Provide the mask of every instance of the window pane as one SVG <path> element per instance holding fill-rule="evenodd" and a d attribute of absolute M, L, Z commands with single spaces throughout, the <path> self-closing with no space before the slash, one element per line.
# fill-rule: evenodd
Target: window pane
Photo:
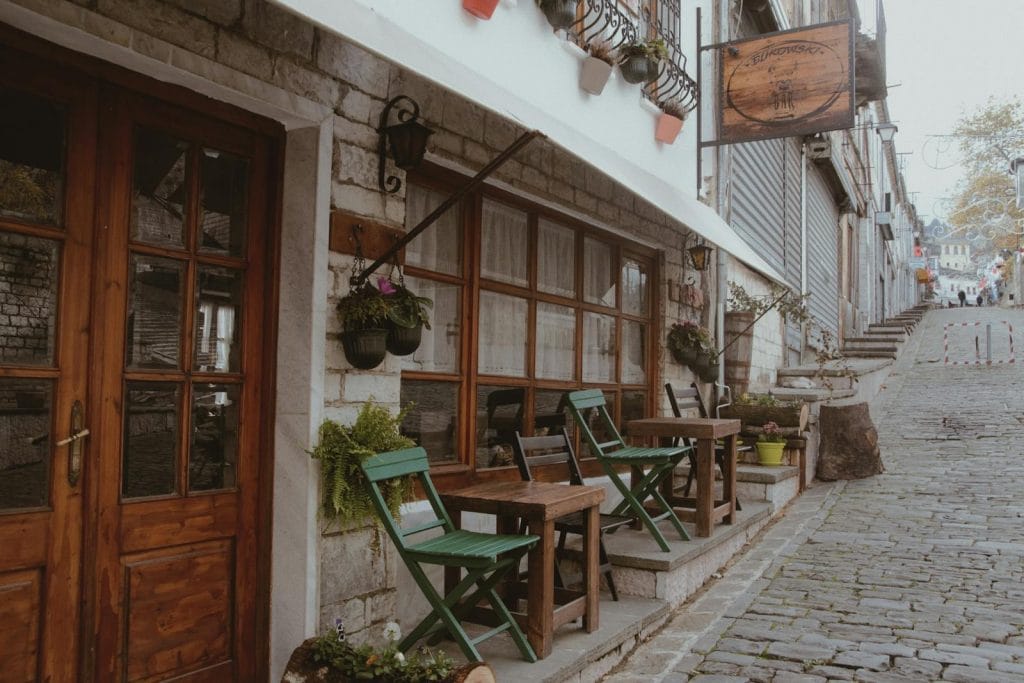
<path fill-rule="evenodd" d="M 481 276 L 485 278 L 522 286 L 528 286 L 528 233 L 527 216 L 525 212 L 485 199 L 482 212 Z"/>
<path fill-rule="evenodd" d="M 611 307 L 616 306 L 616 282 L 617 278 L 613 266 L 613 254 L 611 246 L 602 242 L 589 238 L 584 238 L 584 299 L 589 303 L 599 304 Z"/>
<path fill-rule="evenodd" d="M 481 290 L 480 295 L 478 370 L 480 374 L 487 374 L 525 377 L 526 373 L 527 318 L 528 306 L 526 299 Z"/>
<path fill-rule="evenodd" d="M 542 218 L 538 226 L 538 289 L 543 292 L 568 297 L 575 297 L 576 292 L 575 281 L 576 272 L 575 265 L 575 232 L 568 228 L 563 227 Z"/>
<path fill-rule="evenodd" d="M 200 179 L 201 185 L 199 251 L 234 256 L 243 256 L 246 231 L 248 192 L 248 160 L 212 149 L 203 149 Z"/>
<path fill-rule="evenodd" d="M 546 379 L 569 380 L 575 379 L 575 349 L 576 311 L 571 308 L 539 302 L 537 306 L 536 335 L 536 377 Z"/>
<path fill-rule="evenodd" d="M 0 511 L 46 506 L 49 499 L 48 475 L 51 455 L 50 429 L 53 422 L 51 413 L 52 399 L 52 381 L 48 380 L 0 378 Z"/>
<path fill-rule="evenodd" d="M 180 386 L 169 383 L 128 382 L 126 389 L 126 404 L 123 446 L 122 481 L 122 496 L 127 498 L 171 494 L 176 490 L 175 479 L 178 445 L 178 431 L 180 407 Z"/>
<path fill-rule="evenodd" d="M 513 451 L 514 435 L 516 431 L 523 432 L 523 419 L 526 390 L 520 387 L 477 386 L 477 443 L 476 464 L 478 468 L 509 466 L 515 466 Z"/>
<path fill-rule="evenodd" d="M 187 204 L 187 188 L 186 175 L 188 143 L 154 130 L 141 129 L 137 132 L 134 160 L 134 177 L 131 219 L 131 233 L 134 240 L 157 245 L 179 247 L 184 246 L 184 208 Z"/>
<path fill-rule="evenodd" d="M 189 458 L 189 491 L 198 491 L 234 488 L 236 479 L 236 463 L 238 448 L 239 403 L 240 389 L 239 385 L 193 385 L 192 408 L 192 434 Z"/>
<path fill-rule="evenodd" d="M 175 260 L 134 254 L 131 258 L 131 275 L 127 324 L 126 364 L 130 368 L 179 368 L 183 302 L 183 263 Z"/>
<path fill-rule="evenodd" d="M 640 391 L 623 391 L 622 396 L 621 419 L 621 427 L 620 432 L 625 436 L 629 434 L 626 426 L 630 420 L 642 419 L 649 416 L 647 413 L 647 393 Z"/>
<path fill-rule="evenodd" d="M 432 372 L 455 373 L 459 372 L 460 327 L 461 313 L 461 286 L 406 276 L 406 286 L 417 295 L 427 297 L 433 300 L 433 306 L 430 310 L 431 329 L 423 328 L 420 347 L 413 354 L 401 357 L 402 369 Z"/>
<path fill-rule="evenodd" d="M 599 418 L 596 410 L 591 409 L 583 415 L 594 436 L 599 443 L 607 442 L 615 438 L 610 430 L 606 428 L 604 421 Z M 604 394 L 608 414 L 613 422 L 616 420 L 616 394 L 605 390 Z M 593 457 L 588 443 L 585 438 L 581 438 L 581 451 L 584 457 Z M 618 423 L 614 426 L 618 427 Z"/>
<path fill-rule="evenodd" d="M 63 196 L 65 176 L 65 113 L 62 107 L 41 98 L 0 86 L 0 214 L 24 221 L 57 225 L 62 223 Z"/>
<path fill-rule="evenodd" d="M 221 267 L 199 266 L 197 270 L 198 285 L 196 289 L 195 340 L 194 362 L 196 370 L 202 372 L 239 372 L 240 368 L 239 330 L 241 326 L 241 304 L 244 272 Z"/>
<path fill-rule="evenodd" d="M 649 308 L 648 298 L 649 292 L 647 266 L 635 260 L 626 258 L 623 262 L 622 269 L 622 307 L 624 312 L 633 315 L 647 315 Z"/>
<path fill-rule="evenodd" d="M 53 365 L 59 267 L 59 245 L 54 241 L 0 232 L 0 350 L 0 362 L 25 365 Z"/>
<path fill-rule="evenodd" d="M 642 384 L 646 382 L 647 354 L 647 329 L 645 325 L 634 321 L 622 320 L 622 376 L 621 383 L 626 384 Z"/>
<path fill-rule="evenodd" d="M 412 405 L 402 424 L 402 433 L 412 439 L 426 450 L 432 464 L 454 463 L 458 461 L 455 446 L 458 430 L 457 415 L 459 384 L 452 382 L 439 382 L 411 380 L 403 379 L 401 383 L 400 402 L 402 406 Z"/>
<path fill-rule="evenodd" d="M 614 317 L 588 312 L 584 312 L 583 359 L 583 378 L 585 382 L 615 382 L 616 335 L 615 326 L 616 319 Z"/>
<path fill-rule="evenodd" d="M 461 247 L 462 241 L 459 204 L 447 211 L 426 230 L 405 247 L 406 264 L 453 275 L 461 275 Z M 410 230 L 446 199 L 447 194 L 409 183 L 406 189 L 406 230 Z"/>
<path fill-rule="evenodd" d="M 535 394 L 534 423 L 534 435 L 558 434 L 562 428 L 566 428 L 571 438 L 575 429 L 568 406 L 567 397 L 570 390 L 536 390 Z"/>

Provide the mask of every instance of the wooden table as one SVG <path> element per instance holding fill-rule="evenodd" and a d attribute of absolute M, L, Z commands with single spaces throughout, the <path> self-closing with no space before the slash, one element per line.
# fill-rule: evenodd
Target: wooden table
<path fill-rule="evenodd" d="M 675 496 L 672 490 L 672 477 L 667 477 L 664 492 L 672 507 L 693 505 L 693 510 L 686 507 L 681 511 L 680 518 L 695 523 L 697 537 L 710 537 L 713 524 L 720 520 L 726 524 L 732 524 L 735 520 L 737 440 L 741 427 L 741 421 L 737 419 L 689 418 L 662 417 L 629 421 L 627 427 L 629 435 L 637 437 L 657 437 L 666 441 L 676 438 L 687 438 L 696 439 L 696 499 L 691 499 Z M 726 439 L 726 452 L 723 464 L 723 500 L 714 500 L 715 445 L 717 439 Z"/>
<path fill-rule="evenodd" d="M 526 615 L 512 611 L 525 629 L 528 640 L 539 659 L 551 654 L 553 630 L 582 616 L 585 630 L 591 632 L 598 628 L 599 574 L 598 570 L 599 506 L 606 496 L 603 488 L 531 481 L 527 482 L 489 482 L 440 495 L 456 526 L 460 525 L 462 511 L 497 515 L 499 533 L 515 533 L 516 518 L 526 519 L 530 533 L 541 537 L 529 553 L 527 587 L 517 583 L 510 587 L 513 600 L 525 595 L 527 601 Z M 584 590 L 554 589 L 555 538 L 554 520 L 578 511 L 584 511 Z M 445 568 L 446 589 L 450 590 L 459 580 L 459 568 Z"/>

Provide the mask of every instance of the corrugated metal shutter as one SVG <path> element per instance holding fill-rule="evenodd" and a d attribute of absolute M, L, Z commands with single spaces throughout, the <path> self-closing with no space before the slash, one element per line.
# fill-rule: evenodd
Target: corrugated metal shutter
<path fill-rule="evenodd" d="M 785 211 L 782 193 L 783 181 L 783 140 L 768 140 L 742 144 L 734 147 L 733 168 L 733 182 L 731 198 L 731 223 L 740 235 L 771 264 L 781 272 L 784 264 L 783 230 Z"/>
<path fill-rule="evenodd" d="M 785 275 L 794 293 L 800 294 L 801 288 L 801 166 L 802 156 L 801 143 L 794 139 L 787 139 L 784 150 L 786 175 L 786 216 L 784 237 L 786 252 L 786 260 Z M 786 344 L 790 352 L 790 359 L 793 364 L 799 364 L 802 347 L 802 336 L 799 322 L 787 319 L 786 328 Z"/>
<path fill-rule="evenodd" d="M 809 164 L 807 174 L 807 220 L 808 250 L 807 258 L 809 291 L 814 292 L 809 301 L 809 308 L 817 323 L 834 335 L 838 335 L 838 311 L 839 288 L 838 257 L 838 235 L 839 212 L 828 186 L 821 173 L 813 164 Z"/>

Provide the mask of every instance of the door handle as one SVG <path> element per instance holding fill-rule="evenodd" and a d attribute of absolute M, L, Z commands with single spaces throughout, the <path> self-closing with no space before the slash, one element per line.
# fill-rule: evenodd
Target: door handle
<path fill-rule="evenodd" d="M 72 406 L 71 417 L 71 436 L 56 442 L 56 447 L 70 445 L 68 457 L 68 481 L 70 486 L 76 486 L 80 477 L 81 465 L 82 440 L 90 434 L 90 429 L 83 428 L 84 420 L 84 411 L 81 401 L 76 400 Z"/>

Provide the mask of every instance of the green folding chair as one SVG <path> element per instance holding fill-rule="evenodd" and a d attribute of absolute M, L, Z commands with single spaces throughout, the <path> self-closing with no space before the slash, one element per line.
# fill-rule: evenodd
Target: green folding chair
<path fill-rule="evenodd" d="M 667 552 L 671 549 L 656 523 L 668 518 L 682 540 L 691 540 L 678 517 L 659 489 L 665 478 L 671 476 L 673 470 L 691 449 L 688 445 L 665 447 L 635 447 L 626 445 L 608 414 L 603 392 L 597 388 L 570 392 L 568 402 L 576 423 L 582 431 L 593 453 L 614 485 L 624 498 L 611 513 L 615 515 L 631 514 L 642 522 L 663 551 Z M 611 438 L 605 442 L 598 442 L 584 413 L 592 409 L 596 411 L 600 422 Z M 642 470 L 649 467 L 646 473 L 627 485 L 616 468 L 624 465 Z M 644 505 L 649 498 L 660 512 L 652 516 Z"/>
<path fill-rule="evenodd" d="M 448 633 L 456 642 L 468 661 L 483 661 L 475 646 L 490 637 L 508 631 L 525 659 L 531 662 L 538 661 L 535 654 L 508 608 L 494 590 L 508 572 L 519 565 L 521 558 L 540 538 L 535 535 L 500 535 L 459 530 L 455 528 L 430 478 L 427 454 L 421 446 L 372 456 L 361 463 L 374 507 L 404 562 L 432 608 L 432 612 L 399 643 L 399 649 L 406 651 L 422 638 Z M 406 529 L 392 516 L 381 490 L 381 483 L 388 479 L 416 475 L 436 516 L 434 520 Z M 490 603 L 498 622 L 497 626 L 471 639 L 461 624 L 461 618 L 485 598 Z M 436 565 L 465 568 L 466 576 L 443 598 L 427 576 L 422 565 Z M 442 534 L 414 544 L 407 542 L 408 537 L 432 529 L 442 529 Z"/>

